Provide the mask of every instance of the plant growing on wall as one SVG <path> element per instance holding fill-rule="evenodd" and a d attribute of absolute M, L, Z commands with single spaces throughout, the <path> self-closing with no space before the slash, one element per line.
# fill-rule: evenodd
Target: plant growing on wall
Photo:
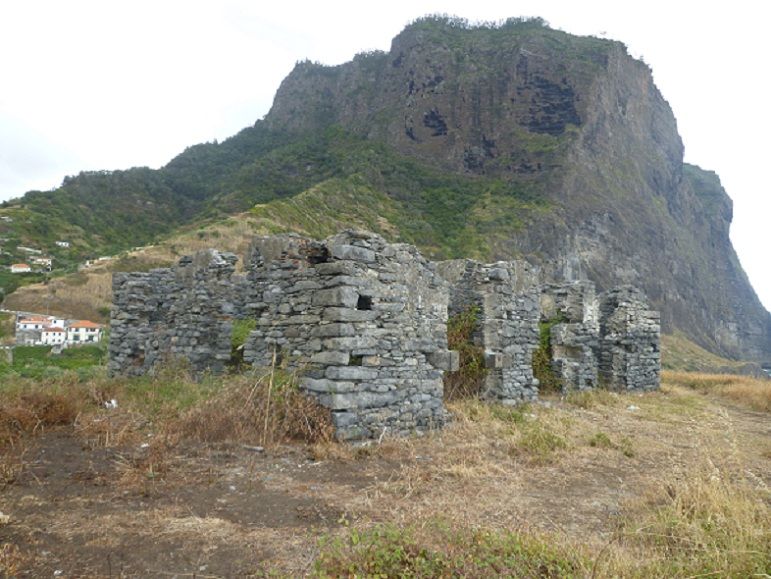
<path fill-rule="evenodd" d="M 487 371 L 485 366 L 484 351 L 482 347 L 474 343 L 473 336 L 478 327 L 479 321 L 480 308 L 475 304 L 448 319 L 448 348 L 459 352 L 460 363 L 458 371 L 445 373 L 444 378 L 444 395 L 446 400 L 455 400 L 465 398 L 477 398 L 481 393 Z"/>
<path fill-rule="evenodd" d="M 555 374 L 552 367 L 552 361 L 553 355 L 551 341 L 551 331 L 554 326 L 565 321 L 564 315 L 560 314 L 552 318 L 539 324 L 539 346 L 533 353 L 533 374 L 539 381 L 539 392 L 543 393 L 552 392 L 561 392 L 563 387 L 561 381 Z"/>
<path fill-rule="evenodd" d="M 230 366 L 236 371 L 240 369 L 243 363 L 243 349 L 249 334 L 256 328 L 256 320 L 252 319 L 238 319 L 233 321 L 231 337 L 231 353 Z"/>

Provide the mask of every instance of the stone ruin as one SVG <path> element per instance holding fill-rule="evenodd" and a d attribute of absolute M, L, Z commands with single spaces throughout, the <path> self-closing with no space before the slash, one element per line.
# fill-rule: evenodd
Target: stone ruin
<path fill-rule="evenodd" d="M 487 370 L 482 397 L 506 404 L 514 404 L 537 398 L 538 390 L 533 374 L 532 355 L 538 343 L 539 329 L 539 283 L 537 269 L 523 261 L 498 262 L 491 264 L 483 264 L 470 260 L 452 260 L 438 263 L 438 272 L 451 283 L 449 315 L 457 315 L 472 307 L 476 308 L 478 324 L 472 339 L 475 345 L 484 349 Z"/>
<path fill-rule="evenodd" d="M 238 259 L 234 254 L 205 250 L 193 256 L 182 257 L 175 268 L 154 269 L 149 272 L 115 273 L 113 277 L 113 306 L 111 314 L 108 370 L 111 374 L 142 375 L 169 359 L 185 359 L 195 373 L 205 371 L 222 372 L 231 356 L 231 342 L 232 322 L 240 314 L 241 287 L 234 278 L 235 265 Z"/>
<path fill-rule="evenodd" d="M 247 287 L 246 314 L 257 322 L 244 347 L 244 361 L 262 367 L 273 365 L 275 353 L 280 353 L 288 369 L 301 372 L 301 386 L 332 411 L 332 417 L 339 439 L 369 438 L 387 431 L 400 434 L 441 426 L 444 422 L 442 372 L 457 369 L 458 355 L 447 350 L 447 283 L 435 273 L 435 266 L 423 258 L 412 245 L 389 244 L 377 236 L 347 231 L 321 243 L 293 236 L 255 239 L 251 253 Z"/>
<path fill-rule="evenodd" d="M 613 390 L 654 390 L 659 388 L 660 382 L 660 312 L 650 310 L 646 297 L 640 289 L 627 285 L 608 291 L 601 295 L 599 300 L 601 341 L 598 358 L 598 370 L 601 384 Z"/>
<path fill-rule="evenodd" d="M 551 350 L 552 370 L 561 383 L 563 391 L 592 389 L 598 384 L 597 354 L 600 343 L 599 304 L 593 283 L 588 281 L 575 281 L 562 284 L 547 284 L 542 287 L 540 297 L 540 320 L 550 332 L 549 339 Z"/>
<path fill-rule="evenodd" d="M 232 356 L 232 325 L 241 319 L 253 327 L 243 347 L 243 362 L 259 369 L 278 364 L 298 374 L 301 388 L 330 410 L 337 434 L 343 440 L 375 438 L 386 432 L 400 435 L 439 427 L 446 421 L 443 399 L 443 373 L 458 370 L 458 354 L 447 348 L 447 318 L 475 306 L 479 323 L 472 340 L 484 350 L 487 369 L 482 398 L 511 405 L 538 397 L 538 381 L 533 377 L 532 356 L 539 343 L 539 328 L 550 328 L 552 368 L 565 391 L 605 386 L 621 390 L 647 390 L 659 387 L 659 313 L 650 311 L 641 291 L 627 286 L 597 296 L 591 281 L 542 284 L 537 268 L 522 260 L 483 264 L 468 259 L 431 263 L 411 245 L 389 243 L 375 234 L 347 230 L 321 242 L 291 234 L 256 238 L 248 254 L 244 273 L 235 273 L 236 255 L 208 250 L 181 259 L 175 267 L 113 275 L 109 373 L 140 376 L 177 357 L 186 360 L 194 372 L 223 372 Z"/>

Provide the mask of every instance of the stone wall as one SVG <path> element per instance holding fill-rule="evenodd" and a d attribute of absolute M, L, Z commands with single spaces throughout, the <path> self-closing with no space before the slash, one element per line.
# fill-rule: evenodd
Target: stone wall
<path fill-rule="evenodd" d="M 592 389 L 598 382 L 597 352 L 599 345 L 599 308 L 594 283 L 587 281 L 575 281 L 562 284 L 548 284 L 543 287 L 541 294 L 541 321 L 550 324 L 550 337 L 552 369 L 561 382 L 564 391 Z"/>
<path fill-rule="evenodd" d="M 623 286 L 601 294 L 599 302 L 601 339 L 599 361 L 599 373 L 602 383 L 608 388 L 620 390 L 652 390 L 660 387 L 660 312 L 650 310 L 648 303 L 642 291 L 632 286 Z"/>
<path fill-rule="evenodd" d="M 112 374 L 140 375 L 153 371 L 158 364 L 173 359 L 184 359 L 195 372 L 221 372 L 231 355 L 232 320 L 242 313 L 241 298 L 242 279 L 234 275 L 236 255 L 204 249 L 193 256 L 183 257 L 175 267 L 156 269 L 148 272 L 116 273 L 113 277 L 113 304 L 111 312 L 108 371 Z"/>
<path fill-rule="evenodd" d="M 522 261 L 499 262 L 490 264 L 483 264 L 470 260 L 455 260 L 438 263 L 438 272 L 451 283 L 450 315 L 457 315 L 474 306 L 477 310 L 477 329 L 473 337 L 474 344 L 484 349 L 487 371 L 482 397 L 508 404 L 535 399 L 538 393 L 537 382 L 533 375 L 532 354 L 538 343 L 539 297 L 538 272 L 533 266 Z"/>
<path fill-rule="evenodd" d="M 385 431 L 400 434 L 441 426 L 444 422 L 442 371 L 457 368 L 457 353 L 447 351 L 447 284 L 434 273 L 434 265 L 424 259 L 413 246 L 387 243 L 379 236 L 367 233 L 347 231 L 321 242 L 290 235 L 255 239 L 249 261 L 247 315 L 257 320 L 257 326 L 246 341 L 244 360 L 256 366 L 271 366 L 275 355 L 287 369 L 301 371 L 301 387 L 318 398 L 319 402 L 331 409 L 339 439 L 372 438 Z"/>
<path fill-rule="evenodd" d="M 538 397 L 538 383 L 532 373 L 532 355 L 539 342 L 539 320 L 550 321 L 553 367 L 567 390 L 593 388 L 600 381 L 615 389 L 651 389 L 659 386 L 659 314 L 650 310 L 641 291 L 626 286 L 603 294 L 599 300 L 590 281 L 541 285 L 538 270 L 523 260 L 483 264 L 469 260 L 430 263 L 413 246 L 387 243 L 383 238 L 366 232 L 346 231 L 321 242 L 293 235 L 256 238 L 249 253 L 244 276 L 235 274 L 236 256 L 210 249 L 182 259 L 172 268 L 114 275 L 108 367 L 111 374 L 142 375 L 173 359 L 185 359 L 194 372 L 222 372 L 232 356 L 232 325 L 239 318 L 255 324 L 243 347 L 243 362 L 262 369 L 276 364 L 298 374 L 301 388 L 331 410 L 339 439 L 374 438 L 386 432 L 402 435 L 443 425 L 443 372 L 458 370 L 458 355 L 447 349 L 447 316 L 476 306 L 479 324 L 472 340 L 484 349 L 487 372 L 482 397 L 510 405 Z"/>

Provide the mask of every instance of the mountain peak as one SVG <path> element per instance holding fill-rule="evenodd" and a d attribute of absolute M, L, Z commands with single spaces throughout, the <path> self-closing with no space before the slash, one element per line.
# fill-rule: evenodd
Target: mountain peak
<path fill-rule="evenodd" d="M 526 257 L 557 278 L 569 262 L 604 289 L 623 283 L 642 286 L 662 316 L 663 331 L 683 330 L 693 340 L 719 354 L 767 361 L 771 354 L 771 317 L 756 298 L 728 239 L 732 204 L 715 177 L 683 162 L 683 146 L 672 111 L 654 83 L 649 66 L 631 57 L 621 42 L 572 35 L 547 27 L 541 19 L 472 24 L 452 17 L 432 16 L 412 22 L 394 39 L 389 52 L 362 53 L 342 65 L 326 66 L 306 61 L 298 63 L 281 85 L 266 119 L 221 143 L 191 147 L 160 171 L 148 170 L 82 177 L 51 194 L 30 195 L 25 201 L 40 211 L 63 216 L 86 233 L 94 247 L 137 244 L 142 238 L 260 204 L 254 211 L 284 228 L 330 233 L 328 223 L 341 228 L 347 220 L 416 245 L 432 257 L 473 257 L 484 260 Z M 113 225 L 128 216 L 136 223 L 146 208 L 153 227 L 117 234 Z M 89 216 L 78 211 L 83 205 L 93 211 Z"/>

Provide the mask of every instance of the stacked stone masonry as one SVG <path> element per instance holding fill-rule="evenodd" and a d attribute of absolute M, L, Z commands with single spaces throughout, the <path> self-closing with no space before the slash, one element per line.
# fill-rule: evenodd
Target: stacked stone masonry
<path fill-rule="evenodd" d="M 532 372 L 532 355 L 539 342 L 539 323 L 550 322 L 553 368 L 567 390 L 591 388 L 601 382 L 614 389 L 651 389 L 659 386 L 659 321 L 640 291 L 626 286 L 596 296 L 593 284 L 586 281 L 543 285 L 537 269 L 523 260 L 485 264 L 469 260 L 429 263 L 413 246 L 389 243 L 375 234 L 347 230 L 322 242 L 292 235 L 255 238 L 247 257 L 244 274 L 235 274 L 236 256 L 210 249 L 182 259 L 175 267 L 114 275 L 109 369 L 112 374 L 139 375 L 151 372 L 161 364 L 181 357 L 196 372 L 223 372 L 232 355 L 232 327 L 235 319 L 248 319 L 254 328 L 243 347 L 243 361 L 259 369 L 278 364 L 298 374 L 302 388 L 330 410 L 339 439 L 348 440 L 424 431 L 444 424 L 443 373 L 458 370 L 458 354 L 447 349 L 447 317 L 475 306 L 479 322 L 472 340 L 484 349 L 487 368 L 483 398 L 508 404 L 536 399 L 539 385 Z"/>
<path fill-rule="evenodd" d="M 499 262 L 491 264 L 483 264 L 470 260 L 455 260 L 438 263 L 438 272 L 451 283 L 450 298 L 450 315 L 457 315 L 475 307 L 478 328 L 472 338 L 475 344 L 484 349 L 487 370 L 482 397 L 506 404 L 514 404 L 537 398 L 538 384 L 533 375 L 532 355 L 538 343 L 539 293 L 538 272 L 534 267 L 524 261 Z"/>
<path fill-rule="evenodd" d="M 112 374 L 141 375 L 151 371 L 160 363 L 177 358 L 186 360 L 194 371 L 222 372 L 231 354 L 231 341 L 232 321 L 238 314 L 241 285 L 233 274 L 237 256 L 205 249 L 192 257 L 183 257 L 175 268 L 167 268 L 135 273 L 116 273 L 113 277 L 113 305 L 111 314 L 108 368 Z"/>
<path fill-rule="evenodd" d="M 596 296 L 594 284 L 588 281 L 575 281 L 563 284 L 548 284 L 543 286 L 540 299 L 541 309 L 541 321 L 551 331 L 549 336 L 551 351 L 552 369 L 561 382 L 564 391 L 591 389 L 598 384 L 597 354 L 600 342 L 599 305 Z"/>
<path fill-rule="evenodd" d="M 402 434 L 441 426 L 444 422 L 442 371 L 457 369 L 457 353 L 447 351 L 447 285 L 413 246 L 386 243 L 382 238 L 368 233 L 345 232 L 320 243 L 290 235 L 256 239 L 250 256 L 248 315 L 258 321 L 245 346 L 244 360 L 256 366 L 269 366 L 278 352 L 285 366 L 302 374 L 302 386 L 331 411 L 339 439 L 372 438 L 387 432 Z"/>
<path fill-rule="evenodd" d="M 599 302 L 601 339 L 598 368 L 601 382 L 609 388 L 617 390 L 651 390 L 658 389 L 660 382 L 660 312 L 650 310 L 648 303 L 642 291 L 632 286 L 622 286 L 601 294 Z"/>

